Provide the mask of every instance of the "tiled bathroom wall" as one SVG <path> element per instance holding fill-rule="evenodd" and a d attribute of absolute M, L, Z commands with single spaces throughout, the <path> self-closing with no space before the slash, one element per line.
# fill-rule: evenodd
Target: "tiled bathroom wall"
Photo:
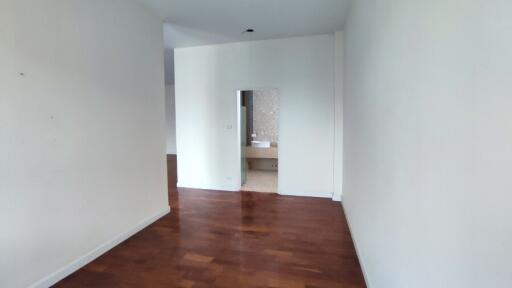
<path fill-rule="evenodd" d="M 260 141 L 270 141 L 277 145 L 279 139 L 279 89 L 267 89 L 265 90 L 255 90 L 253 94 L 253 126 L 256 136 L 255 140 Z"/>

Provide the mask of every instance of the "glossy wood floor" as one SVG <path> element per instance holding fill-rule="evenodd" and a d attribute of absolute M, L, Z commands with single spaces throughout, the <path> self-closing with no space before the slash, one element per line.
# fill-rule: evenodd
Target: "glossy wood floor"
<path fill-rule="evenodd" d="M 173 212 L 163 218 L 59 283 L 54 287 L 257 287 L 366 287 L 343 212 L 339 204 L 326 199 L 290 197 L 259 193 L 234 193 L 215 191 L 204 191 L 175 188 L 175 159 L 169 158 L 170 199 Z"/>

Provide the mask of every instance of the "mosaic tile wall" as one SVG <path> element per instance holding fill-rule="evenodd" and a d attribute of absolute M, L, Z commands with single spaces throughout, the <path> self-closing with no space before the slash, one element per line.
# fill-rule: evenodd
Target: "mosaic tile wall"
<path fill-rule="evenodd" d="M 279 140 L 279 89 L 268 89 L 266 90 L 255 90 L 253 96 L 253 126 L 256 136 L 255 140 L 260 141 L 270 141 L 277 144 Z"/>

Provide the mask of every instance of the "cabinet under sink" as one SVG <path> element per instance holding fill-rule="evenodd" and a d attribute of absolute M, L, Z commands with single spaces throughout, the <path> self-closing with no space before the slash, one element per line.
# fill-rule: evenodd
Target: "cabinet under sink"
<path fill-rule="evenodd" d="M 251 159 L 249 158 L 258 159 L 278 159 L 278 149 L 277 147 L 259 148 L 248 146 L 245 150 L 245 157 Z"/>

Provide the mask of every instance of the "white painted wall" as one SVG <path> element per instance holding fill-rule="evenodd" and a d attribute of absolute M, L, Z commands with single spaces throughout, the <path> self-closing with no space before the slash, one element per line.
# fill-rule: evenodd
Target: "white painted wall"
<path fill-rule="evenodd" d="M 134 1 L 118 0 L 38 0 L 5 0 L 0 3 L 0 155 L 0 287 L 45 287 L 57 280 L 132 233 L 156 217 L 169 210 L 166 189 L 164 95 L 162 25 L 159 20 Z"/>
<path fill-rule="evenodd" d="M 165 99 L 166 106 L 166 125 L 167 147 L 167 154 L 176 154 L 176 125 L 175 102 L 175 85 L 166 85 L 166 101 Z"/>
<path fill-rule="evenodd" d="M 335 88 L 334 111 L 335 115 L 334 132 L 335 139 L 334 148 L 334 189 L 333 200 L 337 201 L 341 201 L 342 197 L 343 183 L 343 32 L 338 30 L 335 34 L 335 70 L 334 74 L 335 80 Z"/>
<path fill-rule="evenodd" d="M 512 287 L 512 208 L 512 186 L 510 174 L 512 162 L 512 16 L 512 0 L 476 0 L 468 1 L 446 0 L 413 1 L 407 0 L 356 0 L 345 30 L 345 80 L 344 203 L 355 241 L 372 288 L 447 287 L 453 288 Z"/>
<path fill-rule="evenodd" d="M 239 142 L 237 135 L 237 89 L 276 88 L 280 90 L 279 192 L 283 194 L 326 197 L 332 198 L 333 192 L 334 108 L 334 35 L 318 36 L 175 49 L 176 85 L 176 117 L 179 186 L 225 190 L 238 190 L 240 173 Z"/>

